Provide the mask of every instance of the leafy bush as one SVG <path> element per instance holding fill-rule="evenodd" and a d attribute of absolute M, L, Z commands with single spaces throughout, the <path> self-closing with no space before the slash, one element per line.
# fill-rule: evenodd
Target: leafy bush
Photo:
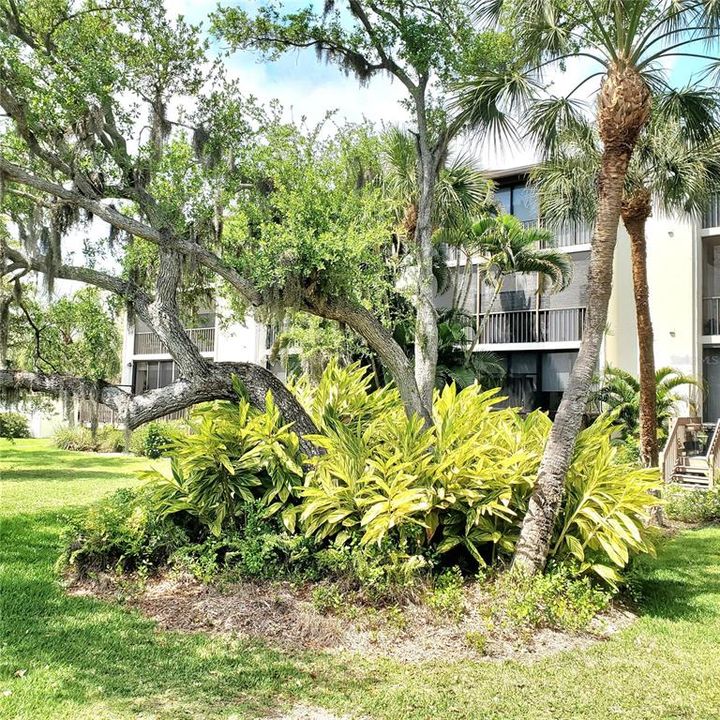
<path fill-rule="evenodd" d="M 173 436 L 179 429 L 179 424 L 168 421 L 152 421 L 138 428 L 132 433 L 130 443 L 130 451 L 135 454 L 144 456 L 155 459 L 164 455 L 167 448 L 172 441 Z"/>
<path fill-rule="evenodd" d="M 178 526 L 158 516 L 147 492 L 128 489 L 122 489 L 93 505 L 81 515 L 70 518 L 64 534 L 65 550 L 61 560 L 61 566 L 72 568 L 82 576 L 92 571 L 125 570 L 156 567 L 165 563 L 174 551 L 188 542 L 187 534 Z"/>
<path fill-rule="evenodd" d="M 167 450 L 172 466 L 168 475 L 155 471 L 146 473 L 148 499 L 156 515 L 189 531 L 193 542 L 175 554 L 175 559 L 203 578 L 225 570 L 249 577 L 325 577 L 374 601 L 385 601 L 415 591 L 427 576 L 454 566 L 471 573 L 513 553 L 551 425 L 546 415 L 537 411 L 523 418 L 514 408 L 499 408 L 498 390 L 482 391 L 476 384 L 458 392 L 452 385 L 435 394 L 432 427 L 426 429 L 417 418 L 407 418 L 396 389 L 371 390 L 369 374 L 357 366 L 342 369 L 331 363 L 312 395 L 302 380 L 296 386 L 320 432 L 310 439 L 325 452 L 308 459 L 300 453 L 298 436 L 283 421 L 269 393 L 263 411 L 252 408 L 239 387 L 239 403 L 219 402 L 202 406 L 191 415 L 189 434 L 170 433 Z M 551 546 L 552 560 L 572 567 L 575 574 L 595 573 L 613 586 L 632 555 L 652 552 L 652 531 L 645 526 L 651 507 L 658 501 L 650 493 L 660 486 L 657 470 L 642 469 L 622 458 L 612 438 L 615 429 L 612 416 L 603 416 L 580 435 L 566 481 L 565 496 Z"/>
<path fill-rule="evenodd" d="M 96 444 L 92 437 L 90 430 L 83 426 L 64 426 L 57 429 L 53 437 L 53 441 L 56 447 L 63 450 L 74 451 L 85 451 L 89 452 L 95 450 Z"/>
<path fill-rule="evenodd" d="M 190 572 L 203 581 L 209 581 L 222 572 L 242 578 L 269 579 L 287 578 L 300 580 L 315 579 L 319 576 L 316 554 L 317 548 L 313 541 L 300 535 L 291 535 L 286 531 L 277 517 L 266 517 L 266 509 L 258 500 L 244 504 L 236 516 L 236 526 L 223 532 L 220 536 L 210 535 L 200 542 L 192 543 L 178 549 L 169 560 L 172 564 Z"/>
<path fill-rule="evenodd" d="M 293 508 L 291 503 L 303 478 L 298 436 L 286 425 L 282 425 L 279 411 L 268 393 L 264 412 L 260 412 L 243 399 L 237 404 L 219 402 L 196 410 L 190 424 L 192 432 L 186 435 L 174 434 L 168 445 L 168 454 L 172 457 L 171 475 L 165 475 L 155 470 L 145 473 L 144 478 L 150 482 L 157 508 L 163 516 L 183 511 L 194 516 L 217 537 L 225 529 L 232 529 L 237 523 L 237 517 L 243 513 L 245 503 L 260 500 L 268 517 L 281 510 L 292 531 Z"/>
<path fill-rule="evenodd" d="M 608 606 L 612 595 L 608 592 L 600 590 L 593 586 L 588 577 L 578 578 L 566 566 L 556 566 L 544 574 L 530 577 L 511 573 L 507 573 L 499 577 L 492 587 L 493 600 L 492 604 L 493 622 L 507 627 L 532 629 L 546 627 L 569 631 L 585 630 L 596 615 Z"/>
<path fill-rule="evenodd" d="M 12 412 L 0 412 L 0 438 L 15 439 L 22 439 L 30 437 L 30 430 L 27 418 L 23 414 Z"/>
<path fill-rule="evenodd" d="M 666 513 L 669 518 L 689 523 L 716 521 L 720 520 L 720 487 L 710 490 L 688 489 L 675 485 L 666 485 L 663 494 L 666 504 Z"/>
<path fill-rule="evenodd" d="M 94 439 L 90 430 L 83 426 L 64 426 L 57 429 L 53 437 L 53 441 L 56 447 L 63 450 L 91 452 L 120 452 L 124 449 L 125 441 L 123 431 L 110 426 L 104 426 L 99 428 Z"/>
<path fill-rule="evenodd" d="M 382 413 L 375 415 L 358 391 L 349 390 L 345 381 L 343 394 L 334 395 L 324 384 L 343 372 L 335 368 L 319 383 L 318 396 L 325 399 L 311 406 L 313 418 L 325 431 L 312 439 L 326 452 L 312 459 L 313 469 L 307 474 L 297 512 L 302 529 L 309 535 L 341 545 L 354 539 L 363 547 L 389 540 L 392 545 L 405 548 L 409 556 L 426 556 L 431 548 L 453 561 L 463 552 L 481 566 L 513 552 L 551 424 L 545 415 L 536 411 L 524 418 L 514 409 L 498 409 L 498 394 L 472 385 L 459 393 L 450 385 L 434 397 L 434 427 L 425 430 L 419 420 L 406 418 L 395 390 L 382 390 Z M 617 569 L 624 567 L 632 553 L 652 552 L 651 538 L 645 522 L 655 500 L 649 492 L 660 486 L 657 470 L 643 470 L 620 459 L 611 439 L 614 429 L 612 416 L 603 416 L 580 435 L 566 482 L 566 497 L 550 555 L 577 560 L 582 572 L 592 571 L 611 583 L 618 581 Z M 369 379 L 351 368 L 353 385 L 360 383 L 368 396 Z M 351 401 L 360 418 L 352 423 L 344 415 Z"/>

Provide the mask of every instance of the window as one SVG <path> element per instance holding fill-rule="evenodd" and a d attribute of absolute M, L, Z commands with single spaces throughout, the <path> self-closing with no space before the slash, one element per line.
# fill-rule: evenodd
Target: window
<path fill-rule="evenodd" d="M 495 198 L 502 208 L 504 212 L 513 214 L 520 220 L 527 223 L 536 221 L 538 217 L 537 200 L 535 191 L 524 183 L 519 183 L 512 185 L 498 188 L 495 194 Z"/>
<path fill-rule="evenodd" d="M 161 360 L 159 361 L 139 361 L 134 364 L 133 393 L 140 394 L 144 392 L 171 384 L 177 376 L 174 360 Z"/>

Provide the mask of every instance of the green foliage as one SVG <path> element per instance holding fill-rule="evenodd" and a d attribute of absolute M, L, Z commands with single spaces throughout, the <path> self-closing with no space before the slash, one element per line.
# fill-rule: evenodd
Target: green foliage
<path fill-rule="evenodd" d="M 15 439 L 30 437 L 30 430 L 27 418 L 23 414 L 12 412 L 0 412 L 0 438 Z"/>
<path fill-rule="evenodd" d="M 492 609 L 495 622 L 507 626 L 530 629 L 546 627 L 569 631 L 585 631 L 595 616 L 609 605 L 611 594 L 595 588 L 587 577 L 578 578 L 566 567 L 560 566 L 552 568 L 544 574 L 531 577 L 508 573 L 504 574 L 494 583 L 492 591 Z"/>
<path fill-rule="evenodd" d="M 312 596 L 312 603 L 314 608 L 322 614 L 327 614 L 331 612 L 336 612 L 342 607 L 343 601 L 342 597 L 337 587 L 331 584 L 320 584 L 313 589 Z"/>
<path fill-rule="evenodd" d="M 206 579 L 225 569 L 245 577 L 326 577 L 372 601 L 385 602 L 414 591 L 421 579 L 455 565 L 467 573 L 512 555 L 550 428 L 550 420 L 539 411 L 524 417 L 515 409 L 499 407 L 498 391 L 470 386 L 459 392 L 452 385 L 435 394 L 432 427 L 426 428 L 418 418 L 408 418 L 394 387 L 372 390 L 368 371 L 356 365 L 343 368 L 332 362 L 314 390 L 305 378 L 294 385 L 320 432 L 308 438 L 325 452 L 306 459 L 300 452 L 298 437 L 282 421 L 270 393 L 261 412 L 244 400 L 203 405 L 192 414 L 189 434 L 173 433 L 168 444 L 171 472 L 146 471 L 147 496 L 157 516 L 188 530 L 195 541 L 178 553 L 174 560 Z M 613 418 L 604 415 L 580 435 L 566 482 L 566 492 L 550 552 L 556 562 L 570 564 L 578 574 L 594 573 L 613 586 L 632 555 L 652 552 L 652 532 L 645 526 L 649 511 L 657 501 L 650 493 L 660 485 L 656 473 L 622 461 L 612 440 Z M 436 604 L 449 612 L 458 604 L 452 580 L 460 570 L 454 569 L 438 580 Z"/>
<path fill-rule="evenodd" d="M 462 573 L 458 567 L 446 569 L 437 579 L 434 588 L 428 598 L 428 604 L 439 614 L 458 623 L 466 611 L 464 600 L 464 583 Z"/>
<path fill-rule="evenodd" d="M 619 461 L 617 450 L 613 443 L 614 420 L 613 416 L 602 416 L 579 435 L 573 461 L 566 476 L 565 495 L 552 548 L 551 554 L 560 559 L 571 557 L 579 563 L 581 571 L 591 570 L 611 584 L 620 580 L 616 569 L 625 567 L 631 555 L 653 553 L 652 530 L 645 526 L 652 507 L 658 504 L 658 499 L 650 493 L 661 488 L 657 469 L 645 469 Z"/>
<path fill-rule="evenodd" d="M 324 434 L 312 438 L 326 452 L 311 459 L 313 466 L 299 492 L 303 500 L 297 509 L 301 527 L 307 535 L 339 545 L 355 541 L 363 548 L 386 541 L 405 549 L 410 557 L 425 556 L 431 547 L 442 556 L 463 551 L 481 566 L 513 551 L 551 424 L 539 411 L 524 418 L 514 409 L 499 409 L 497 391 L 471 386 L 458 393 L 453 385 L 436 394 L 433 412 L 434 425 L 429 430 L 403 413 L 393 389 L 368 393 L 368 379 L 358 367 L 344 369 L 328 369 L 342 390 L 335 395 L 329 391 L 336 383 L 320 384 L 311 413 Z M 617 581 L 616 569 L 622 568 L 633 553 L 650 552 L 653 546 L 645 522 L 654 500 L 650 492 L 659 486 L 658 474 L 620 461 L 611 440 L 614 429 L 611 417 L 603 417 L 581 434 L 567 478 L 566 498 L 554 537 L 552 554 L 560 558 L 574 557 L 584 571 L 593 571 L 610 583 Z"/>
<path fill-rule="evenodd" d="M 159 516 L 147 493 L 128 489 L 122 489 L 92 506 L 82 515 L 71 517 L 64 532 L 65 550 L 60 560 L 61 566 L 70 568 L 83 575 L 96 571 L 117 570 L 132 570 L 156 567 L 166 562 L 174 550 L 187 542 L 187 536 L 179 527 Z"/>
<path fill-rule="evenodd" d="M 709 490 L 689 489 L 670 484 L 663 487 L 663 498 L 666 503 L 665 508 L 668 518 L 683 522 L 694 523 L 720 521 L 720 487 Z"/>
<path fill-rule="evenodd" d="M 620 430 L 624 438 L 638 437 L 639 431 L 639 417 L 640 387 L 639 380 L 630 373 L 622 369 L 608 366 L 605 370 L 599 386 L 591 395 L 590 402 L 603 403 L 610 409 L 616 412 L 621 423 Z M 666 440 L 671 417 L 675 415 L 679 403 L 687 401 L 687 397 L 679 392 L 679 388 L 700 385 L 698 379 L 670 367 L 663 367 L 656 370 L 655 376 L 656 388 L 657 417 L 661 444 Z"/>
<path fill-rule="evenodd" d="M 315 579 L 319 574 L 315 543 L 311 539 L 288 533 L 276 516 L 268 518 L 264 505 L 258 500 L 242 504 L 236 515 L 235 527 L 224 532 L 220 536 L 210 535 L 200 542 L 190 543 L 179 548 L 169 560 L 173 565 L 190 572 L 207 583 L 223 572 L 224 576 L 257 579 L 272 579 L 287 578 L 295 580 Z"/>
<path fill-rule="evenodd" d="M 103 426 L 99 428 L 94 439 L 90 430 L 82 425 L 72 426 L 63 426 L 57 429 L 53 436 L 53 441 L 56 447 L 62 450 L 110 453 L 124 451 L 125 439 L 123 431 L 109 426 Z"/>
<path fill-rule="evenodd" d="M 172 460 L 171 472 L 168 476 L 154 469 L 143 476 L 149 483 L 158 508 L 163 516 L 185 511 L 193 516 L 215 536 L 219 536 L 224 528 L 233 528 L 244 503 L 260 500 L 269 516 L 281 511 L 291 530 L 294 519 L 291 502 L 302 480 L 303 472 L 300 464 L 299 441 L 288 425 L 282 425 L 279 411 L 268 393 L 264 413 L 255 409 L 244 399 L 237 404 L 223 402 L 200 407 L 191 416 L 189 434 L 175 434 L 166 449 Z"/>

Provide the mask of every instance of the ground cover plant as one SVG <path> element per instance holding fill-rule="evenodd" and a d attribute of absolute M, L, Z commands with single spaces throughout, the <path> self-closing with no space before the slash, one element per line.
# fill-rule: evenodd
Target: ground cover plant
<path fill-rule="evenodd" d="M 601 720 L 608 718 L 711 720 L 720 717 L 720 688 L 715 681 L 720 671 L 720 529 L 714 527 L 684 532 L 662 547 L 658 560 L 647 560 L 636 569 L 640 618 L 630 627 L 606 642 L 525 663 L 517 661 L 468 661 L 404 663 L 312 652 L 282 654 L 262 646 L 215 634 L 166 632 L 135 612 L 85 596 L 71 596 L 58 584 L 53 565 L 61 546 L 60 536 L 69 516 L 76 516 L 89 504 L 122 487 L 139 487 L 136 472 L 148 466 L 145 458 L 94 455 L 62 451 L 43 440 L 0 441 L 0 533 L 3 550 L 0 568 L 0 631 L 4 643 L 0 659 L 0 717 L 40 720 L 123 720 L 145 716 L 165 720 L 248 719 L 289 713 L 299 704 L 329 713 L 382 720 L 468 720 L 481 714 L 494 720 L 544 720 L 549 717 Z"/>

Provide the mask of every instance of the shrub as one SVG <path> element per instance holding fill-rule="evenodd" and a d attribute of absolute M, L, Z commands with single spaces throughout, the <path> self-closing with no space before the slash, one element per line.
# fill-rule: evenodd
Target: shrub
<path fill-rule="evenodd" d="M 446 570 L 438 577 L 433 590 L 428 599 L 428 604 L 439 614 L 459 622 L 466 610 L 464 602 L 463 581 L 463 576 L 458 566 Z"/>
<path fill-rule="evenodd" d="M 90 452 L 96 450 L 96 443 L 93 439 L 90 430 L 83 426 L 64 426 L 57 429 L 53 437 L 53 441 L 56 447 L 63 450 L 74 451 L 83 451 Z"/>
<path fill-rule="evenodd" d="M 27 418 L 23 414 L 12 412 L 0 412 L 0 438 L 15 439 L 22 439 L 30 437 L 30 430 Z"/>
<path fill-rule="evenodd" d="M 299 535 L 289 535 L 276 517 L 266 518 L 265 509 L 257 500 L 244 505 L 238 517 L 236 528 L 224 531 L 220 536 L 211 535 L 199 542 L 179 548 L 170 559 L 171 563 L 190 572 L 201 580 L 209 581 L 221 572 L 244 578 L 269 579 L 286 578 L 300 580 L 315 579 L 319 577 L 316 555 L 317 548 L 312 540 Z"/>
<path fill-rule="evenodd" d="M 165 455 L 173 440 L 177 434 L 187 432 L 188 428 L 184 421 L 163 421 L 159 420 L 149 422 L 133 431 L 130 441 L 130 451 L 135 454 L 155 459 Z"/>
<path fill-rule="evenodd" d="M 666 501 L 666 511 L 669 518 L 689 523 L 707 522 L 720 520 L 720 487 L 710 490 L 688 489 L 675 485 L 668 485 L 664 487 L 663 495 Z"/>
<path fill-rule="evenodd" d="M 513 553 L 551 425 L 546 415 L 537 411 L 523 418 L 515 408 L 499 408 L 498 390 L 482 391 L 476 384 L 459 392 L 450 385 L 434 396 L 432 428 L 425 428 L 418 418 L 407 418 L 396 389 L 370 390 L 370 375 L 356 366 L 342 369 L 331 363 L 307 406 L 320 432 L 309 438 L 325 452 L 307 459 L 300 453 L 298 436 L 283 422 L 269 392 L 263 410 L 252 408 L 238 386 L 239 402 L 208 403 L 192 412 L 189 434 L 171 432 L 166 450 L 172 465 L 168 476 L 157 471 L 144 474 L 154 513 L 191 530 L 196 544 L 177 555 L 197 573 L 209 577 L 221 569 L 252 577 L 294 576 L 326 577 L 373 600 L 384 601 L 415 591 L 421 578 L 454 566 L 471 573 Z M 580 435 L 566 480 L 565 495 L 550 552 L 554 561 L 571 565 L 577 574 L 594 573 L 612 585 L 632 555 L 652 552 L 653 533 L 645 526 L 650 509 L 657 501 L 650 493 L 660 486 L 658 473 L 625 461 L 612 439 L 615 428 L 612 416 L 603 416 Z M 300 382 L 295 389 L 303 397 L 309 390 Z"/>
<path fill-rule="evenodd" d="M 323 614 L 327 614 L 331 612 L 336 612 L 341 608 L 343 603 L 341 594 L 335 585 L 321 584 L 314 588 L 312 594 L 312 603 L 314 608 L 319 612 Z"/>
<path fill-rule="evenodd" d="M 96 440 L 96 452 L 113 453 L 122 452 L 125 448 L 125 439 L 124 432 L 117 428 L 107 425 L 98 429 Z"/>
<path fill-rule="evenodd" d="M 127 489 L 121 489 L 87 509 L 83 514 L 70 518 L 64 534 L 65 550 L 61 559 L 61 566 L 73 568 L 80 576 L 95 571 L 118 570 L 133 570 L 141 568 L 153 568 L 164 564 L 175 550 L 188 542 L 187 534 L 179 527 L 158 516 L 146 492 Z"/>
<path fill-rule="evenodd" d="M 94 439 L 90 430 L 82 425 L 72 427 L 64 426 L 57 429 L 53 437 L 54 445 L 62 450 L 92 452 L 120 452 L 124 450 L 125 441 L 123 431 L 111 426 L 103 426 L 99 428 Z"/>
<path fill-rule="evenodd" d="M 223 530 L 235 527 L 246 503 L 259 499 L 269 517 L 282 509 L 289 529 L 293 530 L 294 516 L 291 502 L 303 478 L 298 437 L 284 424 L 269 392 L 264 413 L 254 409 L 244 398 L 237 404 L 221 402 L 196 410 L 191 421 L 191 434 L 174 434 L 168 446 L 168 453 L 172 459 L 171 475 L 166 475 L 154 470 L 143 475 L 150 484 L 158 510 L 164 515 L 185 511 L 192 515 L 215 536 L 220 536 Z"/>

